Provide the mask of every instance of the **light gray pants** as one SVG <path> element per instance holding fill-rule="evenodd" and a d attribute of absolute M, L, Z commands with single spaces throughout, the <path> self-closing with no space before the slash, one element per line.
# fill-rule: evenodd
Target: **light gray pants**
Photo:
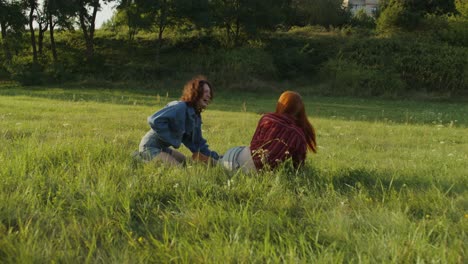
<path fill-rule="evenodd" d="M 220 161 L 224 168 L 230 171 L 236 171 L 240 169 L 245 173 L 257 171 L 255 166 L 250 152 L 250 148 L 247 146 L 237 146 L 227 150 Z"/>

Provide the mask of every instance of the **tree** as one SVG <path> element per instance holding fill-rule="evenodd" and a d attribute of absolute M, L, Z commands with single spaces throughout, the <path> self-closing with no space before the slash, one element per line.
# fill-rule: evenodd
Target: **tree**
<path fill-rule="evenodd" d="M 413 9 L 413 3 L 409 1 L 416 1 L 414 0 L 387 0 L 382 2 L 382 10 L 377 20 L 377 30 L 381 32 L 388 32 L 402 30 L 411 30 L 416 28 L 422 18 L 421 11 Z"/>
<path fill-rule="evenodd" d="M 248 1 L 242 0 L 213 0 L 209 2 L 211 6 L 211 16 L 214 21 L 214 25 L 225 30 L 225 33 L 228 45 L 240 46 L 242 37 L 250 38 L 256 35 L 263 30 L 272 30 L 279 24 L 283 23 L 286 18 L 284 10 L 287 6 L 288 1 L 284 0 L 252 0 Z"/>
<path fill-rule="evenodd" d="M 451 13 L 456 12 L 454 0 L 407 0 L 406 2 L 412 11 L 416 11 L 419 10 L 423 15 L 427 13 L 430 14 L 439 14 L 437 15 Z"/>
<path fill-rule="evenodd" d="M 128 38 L 131 43 L 139 30 L 144 29 L 149 29 L 151 25 L 152 21 L 146 14 L 145 10 L 142 9 L 141 6 L 136 3 L 132 0 L 122 0 L 117 8 L 117 13 L 114 14 L 113 18 L 112 18 L 115 24 L 114 26 L 120 27 L 125 26 L 128 28 Z"/>
<path fill-rule="evenodd" d="M 2 40 L 2 44 L 4 51 L 5 57 L 7 61 L 11 61 L 12 57 L 11 52 L 11 48 L 17 49 L 16 45 L 14 45 L 15 40 L 20 39 L 24 30 L 24 25 L 27 24 L 27 20 L 23 13 L 23 8 L 20 2 L 16 1 L 8 2 L 4 0 L 0 0 L 0 27 Z"/>
<path fill-rule="evenodd" d="M 34 14 L 38 6 L 37 0 L 25 0 L 25 5 L 29 10 L 28 21 L 30 34 L 31 44 L 33 55 L 33 63 L 36 64 L 37 62 L 37 50 L 36 43 L 35 32 L 33 24 L 36 17 Z"/>
<path fill-rule="evenodd" d="M 49 23 L 48 22 L 46 10 L 44 5 L 42 5 L 42 8 L 37 8 L 36 11 L 37 17 L 36 21 L 38 24 L 38 51 L 39 55 L 42 55 L 43 51 L 43 41 L 45 32 L 48 30 Z"/>
<path fill-rule="evenodd" d="M 156 30 L 158 37 L 158 42 L 155 61 L 159 63 L 160 52 L 162 45 L 164 31 L 166 30 L 168 26 L 175 24 L 176 18 L 175 19 L 176 0 L 133 0 L 131 1 L 121 0 L 120 8 L 126 9 L 129 29 L 135 30 L 140 29 Z"/>
<path fill-rule="evenodd" d="M 101 4 L 108 3 L 115 0 L 73 0 L 75 9 L 78 15 L 79 21 L 80 26 L 85 40 L 86 46 L 86 57 L 89 61 L 93 58 L 94 54 L 94 40 L 95 28 L 96 24 L 95 24 L 97 12 L 101 9 Z"/>
<path fill-rule="evenodd" d="M 466 0 L 455 0 L 455 2 L 456 10 L 463 16 L 468 18 L 468 1 Z"/>
<path fill-rule="evenodd" d="M 419 19 L 423 17 L 427 14 L 433 14 L 437 15 L 453 13 L 456 12 L 455 1 L 467 1 L 465 0 L 380 0 L 379 3 L 380 8 L 382 11 L 389 7 L 396 5 L 401 5 L 407 14 Z"/>
<path fill-rule="evenodd" d="M 195 27 L 200 28 L 210 29 L 214 25 L 214 21 L 212 17 L 213 11 L 212 13 L 213 6 L 210 0 L 174 0 L 175 10 L 174 14 L 178 18 L 176 23 L 183 24 L 188 22 L 193 24 Z"/>
<path fill-rule="evenodd" d="M 155 22 L 158 33 L 158 46 L 156 56 L 156 60 L 159 64 L 160 51 L 162 46 L 163 31 L 164 32 L 168 25 L 170 25 L 173 20 L 174 6 L 174 1 L 170 0 L 160 0 L 155 2 L 149 6 L 151 11 L 151 17 L 155 17 Z"/>
<path fill-rule="evenodd" d="M 51 47 L 54 63 L 57 63 L 58 57 L 56 48 L 55 35 L 54 36 L 55 31 L 55 27 L 58 25 L 63 28 L 72 28 L 73 23 L 72 19 L 76 13 L 74 5 L 70 5 L 69 0 L 44 0 L 44 7 L 49 27 L 49 35 Z"/>
<path fill-rule="evenodd" d="M 343 6 L 343 1 L 341 0 L 291 0 L 291 6 L 294 14 L 292 24 L 301 26 L 310 25 L 319 25 L 327 27 L 332 26 L 338 26 L 344 24 L 348 19 L 350 15 Z"/>
<path fill-rule="evenodd" d="M 83 35 L 85 39 L 86 47 L 86 56 L 88 60 L 92 58 L 94 54 L 94 41 L 95 23 L 97 12 L 100 8 L 100 4 L 99 0 L 78 0 L 78 13 L 80 26 L 82 30 Z M 91 14 L 87 13 L 90 8 L 91 10 Z"/>
<path fill-rule="evenodd" d="M 363 28 L 373 28 L 376 26 L 375 19 L 367 14 L 364 10 L 365 9 L 361 9 L 357 11 L 357 12 L 351 19 L 351 23 L 354 27 L 355 26 Z"/>

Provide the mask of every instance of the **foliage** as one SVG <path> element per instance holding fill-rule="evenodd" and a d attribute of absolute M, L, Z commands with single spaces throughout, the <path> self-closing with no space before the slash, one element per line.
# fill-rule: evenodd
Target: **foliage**
<path fill-rule="evenodd" d="M 468 19 L 466 19 L 461 16 L 443 16 L 427 15 L 423 21 L 423 25 L 428 33 L 431 34 L 433 39 L 442 41 L 454 46 L 463 47 L 468 47 Z"/>
<path fill-rule="evenodd" d="M 214 12 L 213 10 L 215 3 L 211 1 L 207 0 L 199 0 L 195 1 L 191 0 L 175 0 L 175 4 L 177 8 L 176 12 L 178 17 L 183 18 L 179 21 L 178 25 L 193 25 L 197 29 L 209 29 L 213 27 L 216 23 L 215 17 L 213 16 Z"/>
<path fill-rule="evenodd" d="M 28 24 L 25 16 L 22 12 L 22 7 L 21 3 L 16 1 L 12 2 L 8 2 L 4 0 L 0 0 L 0 26 L 2 46 L 3 56 L 6 62 L 11 61 L 13 53 L 18 52 L 18 47 L 22 46 L 22 35 L 24 31 L 24 25 Z"/>
<path fill-rule="evenodd" d="M 377 31 L 384 33 L 388 33 L 397 32 L 403 30 L 413 30 L 418 26 L 420 21 L 420 17 L 419 13 L 412 12 L 408 6 L 403 3 L 399 1 L 391 1 L 389 5 L 384 9 L 381 12 L 377 20 Z"/>
<path fill-rule="evenodd" d="M 351 60 L 339 58 L 329 60 L 324 66 L 321 71 L 322 77 L 328 85 L 328 89 L 327 93 L 331 95 L 349 95 L 369 97 L 370 96 L 374 96 L 397 97 L 405 94 L 406 84 L 401 80 L 399 75 L 392 69 L 381 69 L 376 67 L 363 65 Z"/>
<path fill-rule="evenodd" d="M 376 27 L 376 23 L 375 19 L 371 16 L 367 15 L 367 13 L 363 10 L 365 9 L 360 9 L 351 19 L 351 25 L 357 27 L 372 29 Z"/>
<path fill-rule="evenodd" d="M 10 79 L 10 74 L 6 67 L 5 66 L 0 64 L 0 82 L 7 81 Z"/>
<path fill-rule="evenodd" d="M 221 0 L 215 0 L 211 2 L 212 13 L 209 14 L 213 17 L 214 25 L 225 30 L 226 42 L 229 46 L 240 46 L 242 42 L 251 38 L 264 30 L 272 30 L 279 24 L 284 21 L 283 10 L 285 0 L 254 0 L 250 1 L 234 0 L 223 1 Z"/>
<path fill-rule="evenodd" d="M 214 82 L 227 89 L 233 89 L 239 91 L 248 91 L 253 92 L 266 89 L 272 89 L 272 87 L 258 87 L 258 83 L 254 83 L 254 79 L 267 81 L 276 80 L 277 70 L 274 66 L 272 56 L 268 53 L 260 49 L 250 48 L 241 48 L 241 49 L 222 51 L 221 50 L 216 53 L 217 54 L 210 63 L 205 65 L 205 70 L 202 72 L 208 72 L 213 78 Z M 243 81 L 238 82 L 239 78 Z M 201 60 L 202 64 L 205 61 Z"/>
<path fill-rule="evenodd" d="M 381 0 L 379 3 L 381 11 L 377 22 L 379 31 L 384 32 L 394 31 L 395 29 L 414 30 L 418 28 L 422 19 L 427 15 L 438 15 L 436 16 L 452 14 L 456 12 L 455 4 L 455 0 L 408 0 Z"/>
<path fill-rule="evenodd" d="M 455 3 L 456 9 L 463 17 L 467 18 L 468 16 L 468 2 L 465 0 L 455 0 Z"/>
<path fill-rule="evenodd" d="M 65 1 L 61 0 L 45 0 L 44 3 L 45 8 L 49 17 L 53 22 L 53 26 L 59 25 L 62 29 L 73 30 L 73 23 L 77 21 L 72 21 L 73 16 L 75 15 L 76 11 L 74 4 L 74 2 Z"/>
<path fill-rule="evenodd" d="M 350 17 L 350 13 L 343 8 L 343 1 L 339 0 L 318 0 L 314 1 L 302 0 L 293 0 L 291 6 L 292 4 L 292 13 L 291 24 L 300 26 L 313 25 L 319 25 L 327 27 L 335 27 L 340 26 L 346 23 Z"/>
<path fill-rule="evenodd" d="M 302 76 L 314 76 L 328 59 L 332 57 L 338 52 L 341 42 L 339 38 L 326 36 L 318 38 L 314 37 L 309 38 L 304 31 L 298 31 L 297 28 L 292 28 L 291 33 L 276 37 L 274 36 L 268 40 L 268 44 L 266 48 L 269 51 L 273 58 L 273 62 L 281 79 L 292 79 L 299 78 Z M 306 35 L 306 37 L 297 37 L 298 34 L 302 35 Z M 314 28 L 309 28 L 308 30 L 313 32 Z"/>
<path fill-rule="evenodd" d="M 2 24 L 2 46 L 0 67 L 6 79 L 15 79 L 22 83 L 59 83 L 69 80 L 98 80 L 118 82 L 140 82 L 149 84 L 172 79 L 186 79 L 194 74 L 205 73 L 228 89 L 255 90 L 272 90 L 275 82 L 287 82 L 299 86 L 314 83 L 318 93 L 327 94 L 402 96 L 406 93 L 423 92 L 454 96 L 466 93 L 466 49 L 468 41 L 467 20 L 462 11 L 462 2 L 455 2 L 459 12 L 439 1 L 426 2 L 393 0 L 382 2 L 382 12 L 376 21 L 362 11 L 349 20 L 349 24 L 337 27 L 348 15 L 335 0 L 305 1 L 265 0 L 243 1 L 172 0 L 168 1 L 119 1 L 118 11 L 106 27 L 94 32 L 93 17 L 104 0 L 74 1 L 46 0 L 43 7 L 49 24 L 49 34 L 41 35 L 39 42 L 44 41 L 44 49 L 37 59 L 27 62 L 35 56 L 31 49 L 32 38 L 24 32 L 25 7 L 18 5 L 17 12 L 5 13 L 7 2 L 1 0 Z M 72 23 L 79 18 L 81 9 L 81 28 L 73 28 Z M 311 23 L 324 25 L 291 26 Z M 17 25 L 11 21 L 22 21 Z M 374 22 L 378 31 L 374 31 Z"/>
<path fill-rule="evenodd" d="M 141 11 L 141 7 L 134 2 L 128 1 L 122 1 L 118 7 L 117 11 L 108 23 L 110 25 L 103 25 L 104 29 L 110 30 L 116 34 L 123 31 L 127 32 L 128 39 L 130 42 L 134 40 L 135 35 L 142 29 L 147 29 L 147 30 L 151 28 L 152 22 L 149 16 Z"/>
<path fill-rule="evenodd" d="M 24 27 L 27 23 L 27 19 L 22 12 L 22 6 L 20 2 L 16 1 L 12 1 L 12 2 L 4 0 L 0 0 L 0 22 L 2 34 L 2 38 L 4 38 L 4 34 L 8 34 L 20 32 L 24 30 Z"/>
<path fill-rule="evenodd" d="M 28 57 L 14 57 L 11 63 L 7 67 L 8 71 L 9 71 L 13 80 L 15 80 L 24 85 L 37 85 L 42 84 L 44 80 L 43 75 L 43 68 L 40 64 L 31 62 L 32 58 Z"/>
<path fill-rule="evenodd" d="M 409 38 L 389 39 L 375 39 L 370 38 L 365 40 L 358 39 L 348 43 L 332 62 L 325 69 L 333 80 L 339 80 L 339 85 L 344 89 L 359 86 L 362 79 L 368 81 L 359 89 L 368 90 L 380 89 L 379 93 L 409 91 L 422 91 L 433 93 L 463 94 L 467 92 L 468 82 L 466 75 L 468 64 L 468 51 L 464 48 L 453 47 L 442 43 L 428 43 L 426 39 Z M 335 70 L 347 69 L 344 76 Z M 368 74 L 361 75 L 363 70 Z M 387 77 L 389 81 L 385 83 Z"/>
<path fill-rule="evenodd" d="M 86 50 L 85 55 L 88 60 L 91 61 L 93 60 L 94 52 L 94 38 L 96 26 L 95 21 L 96 21 L 97 11 L 101 8 L 101 4 L 115 1 L 117 0 L 73 0 L 70 5 L 75 15 L 78 19 L 79 23 L 86 45 Z"/>
<path fill-rule="evenodd" d="M 416 13 L 422 16 L 426 14 L 435 14 L 440 15 L 449 14 L 455 12 L 456 8 L 455 7 L 455 1 L 465 1 L 463 0 L 380 0 L 379 5 L 381 9 L 385 9 L 390 6 L 396 4 L 403 5 L 409 12 Z"/>

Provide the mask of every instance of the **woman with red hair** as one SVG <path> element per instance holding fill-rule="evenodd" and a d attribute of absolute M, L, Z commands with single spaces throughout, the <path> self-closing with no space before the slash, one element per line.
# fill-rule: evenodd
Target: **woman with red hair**
<path fill-rule="evenodd" d="M 262 170 L 263 169 L 273 169 L 285 161 L 291 159 L 294 167 L 297 168 L 303 164 L 305 160 L 307 149 L 315 153 L 317 150 L 315 130 L 307 118 L 303 101 L 299 93 L 291 91 L 282 92 L 277 104 L 275 113 L 268 113 L 262 116 L 251 141 L 250 146 L 235 147 L 228 150 L 224 155 L 222 159 L 222 163 L 224 167 L 230 170 L 234 170 L 241 169 L 245 172 Z"/>

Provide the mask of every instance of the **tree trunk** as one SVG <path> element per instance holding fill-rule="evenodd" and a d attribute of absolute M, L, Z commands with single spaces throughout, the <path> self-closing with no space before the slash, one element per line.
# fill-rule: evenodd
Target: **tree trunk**
<path fill-rule="evenodd" d="M 241 1 L 236 1 L 235 4 L 236 13 L 235 18 L 235 32 L 233 32 L 234 36 L 234 47 L 238 47 L 239 46 L 240 30 L 240 13 L 239 15 L 241 8 Z"/>
<path fill-rule="evenodd" d="M 49 31 L 51 47 L 53 58 L 54 64 L 56 64 L 58 59 L 57 55 L 56 46 L 54 35 L 54 29 L 55 25 L 53 23 L 52 15 L 50 14 L 48 19 L 49 19 L 50 30 Z"/>
<path fill-rule="evenodd" d="M 39 29 L 38 42 L 38 54 L 41 55 L 42 55 L 43 47 L 43 38 L 44 32 Z"/>
<path fill-rule="evenodd" d="M 226 28 L 225 26 L 226 30 L 227 40 L 227 45 L 231 45 L 232 33 L 231 26 L 230 22 L 226 22 Z"/>
<path fill-rule="evenodd" d="M 159 65 L 160 63 L 160 51 L 162 47 L 162 40 L 164 28 L 160 23 L 158 35 L 158 44 L 156 52 L 156 60 Z"/>
<path fill-rule="evenodd" d="M 39 23 L 38 40 L 38 52 L 41 56 L 43 52 L 43 45 L 44 35 L 48 28 L 48 22 L 45 22 L 45 24 L 43 28 L 43 25 L 44 23 Z"/>
<path fill-rule="evenodd" d="M 159 21 L 158 26 L 159 30 L 158 35 L 158 44 L 156 54 L 156 60 L 159 65 L 160 63 L 160 53 L 162 46 L 163 37 L 163 33 L 167 25 L 167 21 L 168 12 L 169 10 L 167 6 L 168 4 L 166 0 L 164 0 L 162 4 L 164 4 L 163 5 L 160 11 Z"/>
<path fill-rule="evenodd" d="M 86 44 L 86 56 L 88 60 L 92 59 L 94 55 L 94 40 L 95 24 L 96 16 L 98 9 L 99 4 L 99 0 L 95 0 L 93 3 L 93 12 L 91 17 L 89 21 L 86 20 L 85 15 L 87 11 L 86 7 L 82 5 L 80 9 L 79 15 L 80 21 L 80 25 L 82 29 L 84 36 Z M 85 22 L 89 22 L 89 29 L 87 23 Z"/>
<path fill-rule="evenodd" d="M 236 25 L 235 38 L 234 43 L 235 47 L 238 47 L 239 46 L 240 30 L 240 20 L 238 16 L 237 15 L 236 21 Z"/>
<path fill-rule="evenodd" d="M 2 21 L 2 22 L 0 25 L 2 40 L 3 47 L 6 60 L 9 62 L 11 61 L 12 57 L 10 51 L 8 47 L 7 40 L 8 42 L 7 38 L 6 23 Z"/>
<path fill-rule="evenodd" d="M 32 4 L 30 8 L 29 19 L 29 25 L 31 37 L 31 43 L 33 54 L 33 63 L 36 64 L 37 62 L 37 49 L 36 45 L 35 32 L 33 26 L 34 16 L 33 16 L 35 9 L 35 8 Z"/>

